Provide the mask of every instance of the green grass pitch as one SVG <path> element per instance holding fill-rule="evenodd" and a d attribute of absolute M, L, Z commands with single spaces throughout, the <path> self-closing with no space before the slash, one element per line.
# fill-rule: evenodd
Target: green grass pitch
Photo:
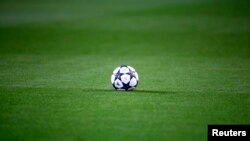
<path fill-rule="evenodd" d="M 248 0 L 126 0 L 122 1 L 112 0 L 60 1 L 38 0 L 8 1 L 2 0 L 0 4 L 0 141 L 12 140 L 29 141 L 68 141 L 73 140 L 100 141 L 161 141 L 165 140 L 178 141 L 198 141 L 207 140 L 207 124 L 250 124 L 250 13 Z M 130 65 L 136 69 L 139 74 L 140 80 L 137 89 L 131 92 L 119 92 L 114 90 L 109 79 L 114 68 L 123 64 Z"/>

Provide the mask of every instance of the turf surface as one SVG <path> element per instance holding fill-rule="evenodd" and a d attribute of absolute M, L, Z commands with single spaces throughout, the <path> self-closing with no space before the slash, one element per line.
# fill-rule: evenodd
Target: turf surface
<path fill-rule="evenodd" d="M 213 0 L 153 0 L 128 0 L 119 2 L 115 0 L 96 1 L 31 1 L 25 0 L 23 1 L 0 1 L 0 140 L 52 141 L 73 140 L 109 141 L 162 140 L 182 141 L 186 140 L 195 141 L 207 140 L 207 124 L 250 124 L 250 20 L 249 1 Z M 132 65 L 139 72 L 140 80 L 137 90 L 131 92 L 118 92 L 113 90 L 110 81 L 112 69 L 122 64 Z"/>

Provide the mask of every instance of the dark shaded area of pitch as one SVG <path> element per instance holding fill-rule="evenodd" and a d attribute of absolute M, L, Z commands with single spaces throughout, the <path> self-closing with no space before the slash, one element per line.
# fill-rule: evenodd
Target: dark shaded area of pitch
<path fill-rule="evenodd" d="M 131 92 L 135 93 L 139 93 L 152 94 L 175 94 L 178 92 L 169 91 L 165 91 L 149 90 L 139 90 L 135 89 L 137 90 L 127 91 L 122 91 L 110 89 L 82 89 L 82 91 L 89 92 L 114 92 L 129 93 L 133 93 Z"/>

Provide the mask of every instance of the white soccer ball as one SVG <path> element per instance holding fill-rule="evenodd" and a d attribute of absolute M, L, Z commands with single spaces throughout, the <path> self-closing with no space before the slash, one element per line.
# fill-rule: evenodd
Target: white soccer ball
<path fill-rule="evenodd" d="M 111 76 L 111 82 L 113 86 L 116 90 L 126 90 L 124 91 L 132 90 L 136 88 L 138 84 L 139 78 L 138 74 L 135 69 L 130 66 L 124 65 L 117 67 L 113 72 Z"/>

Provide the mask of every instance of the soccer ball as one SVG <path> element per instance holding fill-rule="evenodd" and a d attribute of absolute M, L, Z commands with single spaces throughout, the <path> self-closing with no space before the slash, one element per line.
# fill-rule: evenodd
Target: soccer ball
<path fill-rule="evenodd" d="M 137 87 L 139 79 L 138 73 L 135 70 L 135 69 L 130 66 L 124 65 L 117 67 L 113 72 L 111 76 L 111 82 L 113 86 L 116 90 L 124 90 L 126 91 L 135 89 Z"/>

